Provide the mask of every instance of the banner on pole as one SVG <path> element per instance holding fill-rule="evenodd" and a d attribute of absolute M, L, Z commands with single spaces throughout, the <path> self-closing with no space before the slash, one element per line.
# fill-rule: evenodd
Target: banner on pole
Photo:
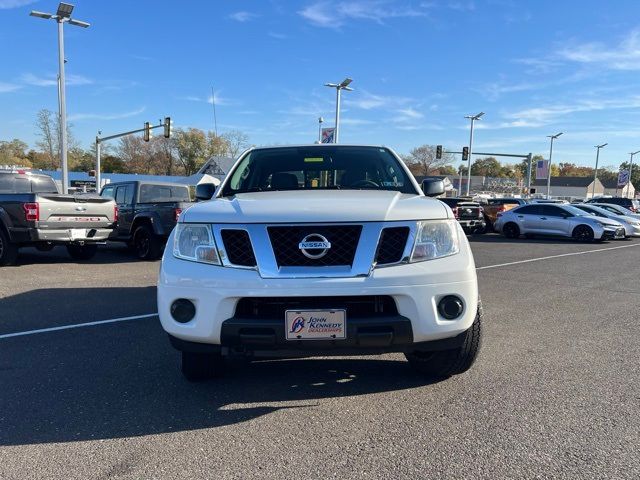
<path fill-rule="evenodd" d="M 626 186 L 629 182 L 629 171 L 627 170 L 623 170 L 619 172 L 617 185 L 618 187 L 622 187 Z"/>
<path fill-rule="evenodd" d="M 321 142 L 324 144 L 325 143 L 334 143 L 335 133 L 335 128 L 333 127 L 330 127 L 326 128 L 322 128 L 322 138 Z"/>
<path fill-rule="evenodd" d="M 548 160 L 538 160 L 536 163 L 536 180 L 538 180 L 547 179 L 548 173 Z"/>

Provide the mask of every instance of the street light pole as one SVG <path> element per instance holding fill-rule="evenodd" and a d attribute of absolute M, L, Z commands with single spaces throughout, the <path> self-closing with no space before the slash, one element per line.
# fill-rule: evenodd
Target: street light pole
<path fill-rule="evenodd" d="M 318 120 L 319 125 L 318 136 L 318 142 L 321 143 L 322 143 L 322 129 L 323 117 L 319 117 Z"/>
<path fill-rule="evenodd" d="M 48 13 L 36 11 L 31 11 L 30 15 L 36 17 L 55 20 L 58 25 L 59 86 L 58 90 L 59 102 L 60 144 L 60 150 L 62 174 L 62 189 L 64 194 L 68 193 L 67 129 L 66 116 L 65 79 L 65 74 L 64 65 L 65 61 L 64 54 L 64 32 L 63 27 L 65 23 L 86 28 L 91 24 L 70 18 L 74 7 L 73 5 L 61 2 L 55 15 Z"/>
<path fill-rule="evenodd" d="M 590 198 L 594 198 L 595 194 L 595 184 L 597 180 L 598 167 L 599 157 L 599 152 L 601 148 L 603 148 L 609 144 L 607 143 L 595 146 L 597 149 L 596 162 L 595 166 L 594 179 L 592 189 L 592 197 Z"/>
<path fill-rule="evenodd" d="M 339 128 L 340 112 L 341 90 L 353 91 L 353 89 L 348 86 L 352 81 L 352 78 L 347 78 L 339 84 L 333 83 L 326 83 L 325 86 L 333 88 L 336 88 L 336 101 L 335 122 L 334 139 L 334 143 L 338 143 L 339 139 Z"/>
<path fill-rule="evenodd" d="M 549 157 L 548 166 L 547 185 L 546 198 L 549 199 L 550 193 L 551 169 L 552 158 L 553 146 L 553 141 L 563 134 L 563 132 L 561 132 L 554 135 L 550 135 L 546 137 L 551 139 L 550 140 L 550 152 Z"/>
<path fill-rule="evenodd" d="M 469 196 L 470 192 L 471 174 L 471 168 L 472 150 L 473 138 L 474 122 L 480 119 L 484 114 L 484 112 L 480 112 L 479 114 L 466 116 L 464 117 L 471 120 L 470 133 L 468 160 L 467 184 L 466 191 L 466 196 Z"/>
<path fill-rule="evenodd" d="M 627 184 L 627 195 L 629 194 L 630 190 L 631 180 L 632 176 L 633 160 L 634 155 L 640 153 L 640 149 L 639 151 L 633 152 L 630 153 L 629 175 L 629 180 Z M 624 193 L 624 189 L 623 187 L 623 191 Z"/>

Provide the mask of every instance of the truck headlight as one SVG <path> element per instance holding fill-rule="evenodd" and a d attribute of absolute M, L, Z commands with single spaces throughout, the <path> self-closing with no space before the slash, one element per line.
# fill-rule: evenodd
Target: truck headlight
<path fill-rule="evenodd" d="M 423 221 L 417 222 L 417 233 L 415 243 L 412 252 L 410 262 L 419 262 L 449 256 L 459 252 L 459 240 L 456 220 L 443 220 L 439 221 Z"/>
<path fill-rule="evenodd" d="M 200 224 L 178 223 L 176 227 L 176 232 L 174 238 L 174 242 L 173 253 L 176 258 L 197 262 L 217 265 L 221 265 L 217 249 L 210 225 L 206 224 Z"/>

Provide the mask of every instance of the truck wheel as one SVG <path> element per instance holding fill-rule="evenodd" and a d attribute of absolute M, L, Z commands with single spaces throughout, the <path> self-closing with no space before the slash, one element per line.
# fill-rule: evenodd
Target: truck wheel
<path fill-rule="evenodd" d="M 182 351 L 182 372 L 186 379 L 192 382 L 207 380 L 220 376 L 223 370 L 224 362 L 222 355 L 218 353 L 201 353 Z"/>
<path fill-rule="evenodd" d="M 162 251 L 163 243 L 159 237 L 153 233 L 153 231 L 147 226 L 144 225 L 137 228 L 134 233 L 133 242 L 135 252 L 138 258 L 142 260 L 154 260 L 160 257 Z"/>
<path fill-rule="evenodd" d="M 465 372 L 472 366 L 478 355 L 481 344 L 481 326 L 483 314 L 481 302 L 479 303 L 476 317 L 472 325 L 464 334 L 464 340 L 461 346 L 455 349 L 440 351 L 416 351 L 405 353 L 405 356 L 413 368 L 420 373 L 433 377 L 444 378 Z"/>
<path fill-rule="evenodd" d="M 2 228 L 0 228 L 0 266 L 12 265 L 16 261 L 18 252 L 18 248 L 15 244 L 11 243 L 8 236 Z"/>
<path fill-rule="evenodd" d="M 78 245 L 72 244 L 67 246 L 67 250 L 72 259 L 77 260 L 88 260 L 92 259 L 95 255 L 97 251 L 97 244 L 92 244 Z"/>

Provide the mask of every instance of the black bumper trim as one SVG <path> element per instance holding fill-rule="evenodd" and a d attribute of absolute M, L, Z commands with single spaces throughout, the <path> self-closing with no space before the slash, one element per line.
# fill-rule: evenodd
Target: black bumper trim
<path fill-rule="evenodd" d="M 264 356 L 302 357 L 310 356 L 353 355 L 366 355 L 397 352 L 408 352 L 416 350 L 427 351 L 438 351 L 459 348 L 464 341 L 465 336 L 464 332 L 456 336 L 432 341 L 414 343 L 410 320 L 400 315 L 391 317 L 347 319 L 347 338 L 343 340 L 301 340 L 293 341 L 285 339 L 284 321 L 231 318 L 222 323 L 221 344 L 210 344 L 186 341 L 169 335 L 171 343 L 176 350 L 203 353 L 215 353 Z"/>

